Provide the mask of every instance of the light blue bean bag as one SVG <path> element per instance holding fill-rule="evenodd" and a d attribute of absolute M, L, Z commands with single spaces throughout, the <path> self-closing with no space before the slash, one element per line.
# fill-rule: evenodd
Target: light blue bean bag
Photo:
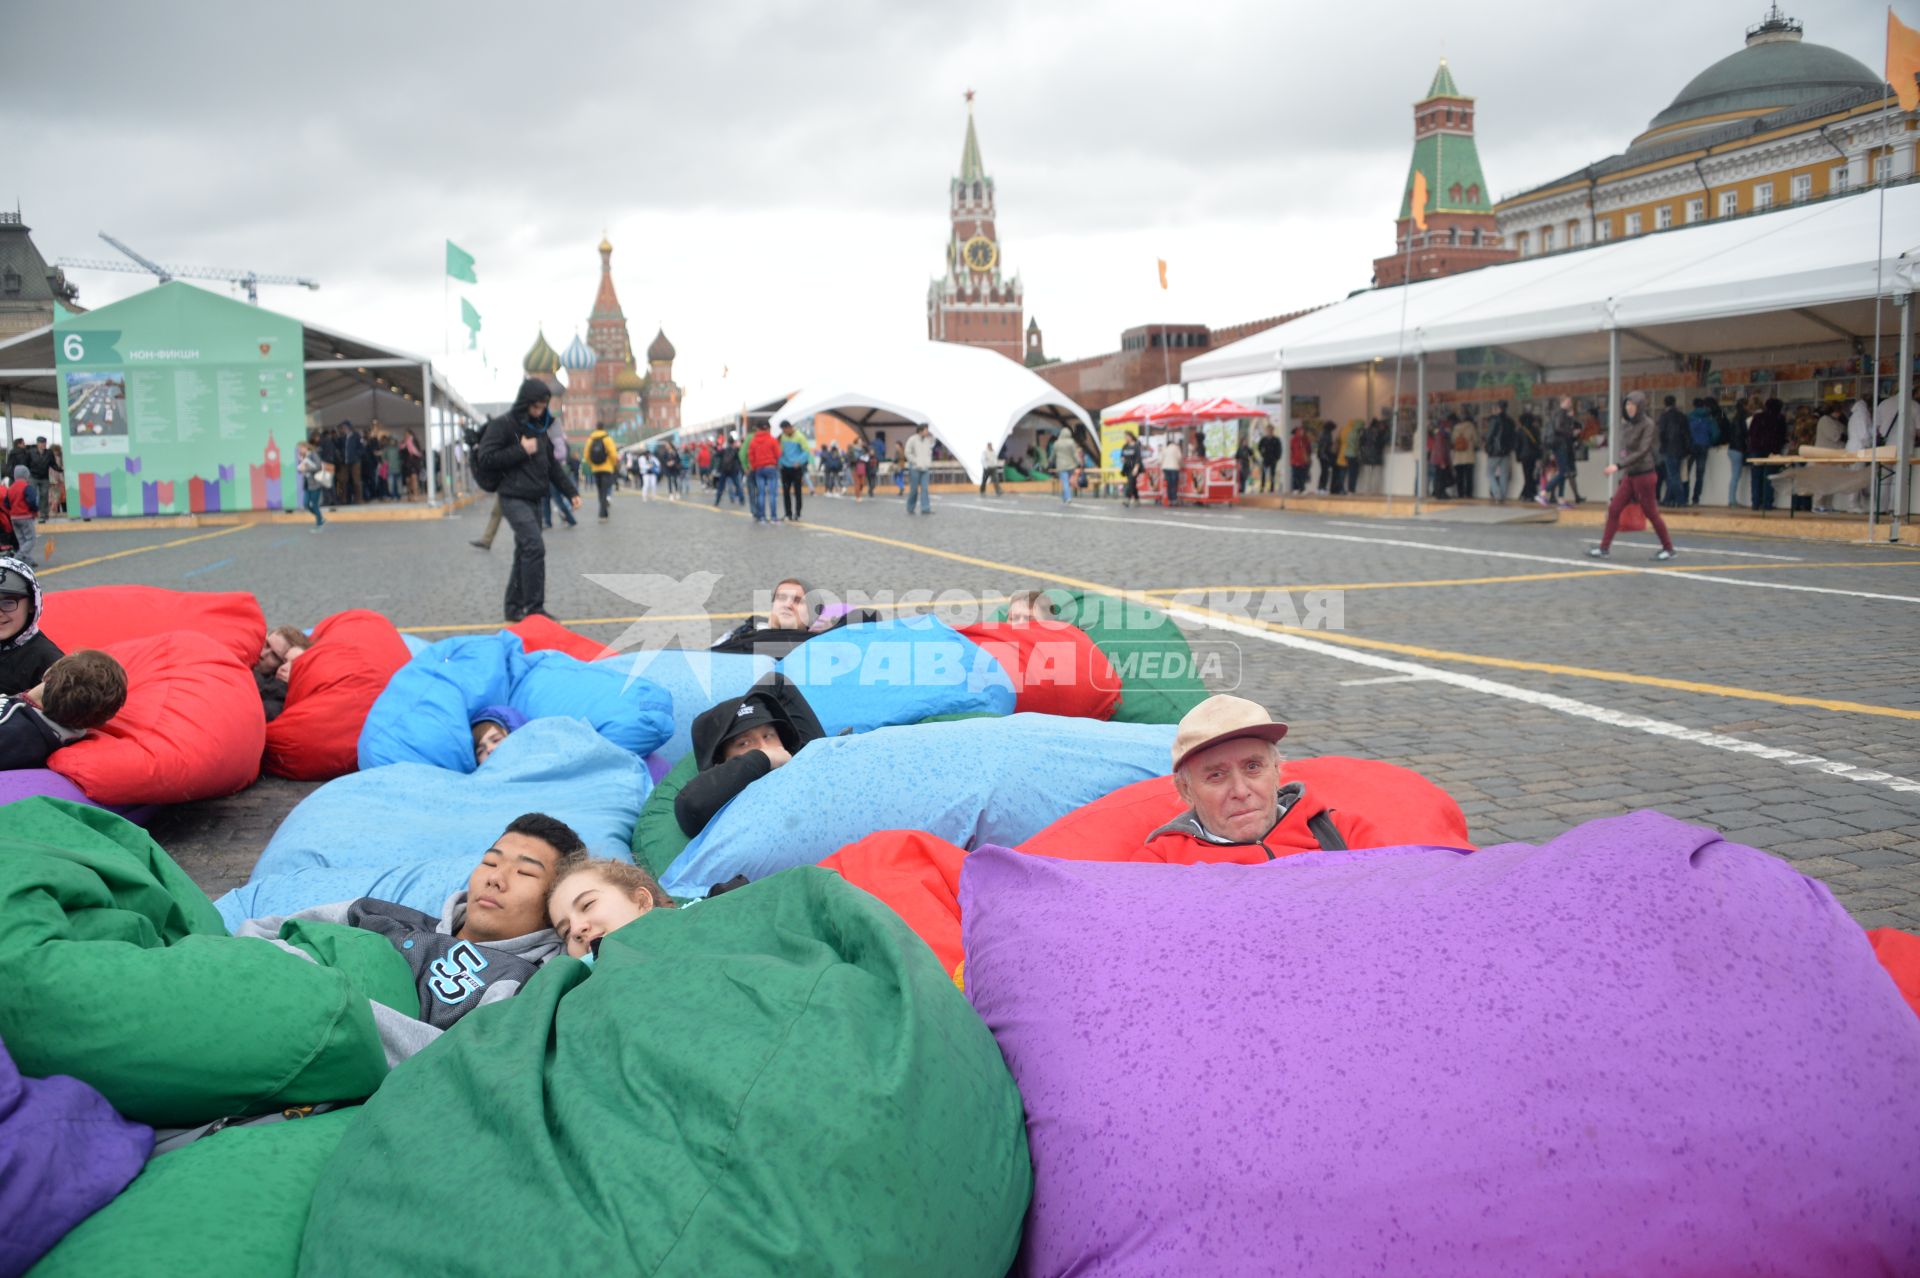
<path fill-rule="evenodd" d="M 395 763 L 422 763 L 445 769 L 470 772 L 475 768 L 471 737 L 471 715 L 490 705 L 508 705 L 534 719 L 557 716 L 584 719 L 612 743 L 643 756 L 661 747 L 673 732 L 672 702 L 667 692 L 648 680 L 629 678 L 625 672 L 582 661 L 557 651 L 525 652 L 519 637 L 504 631 L 495 634 L 456 637 L 434 644 L 395 673 L 369 713 L 358 742 L 359 767 L 364 770 Z"/>
<path fill-rule="evenodd" d="M 744 695 L 755 680 L 776 667 L 771 657 L 740 653 L 718 653 L 677 649 L 631 650 L 593 662 L 594 666 L 641 677 L 663 689 L 671 700 L 673 732 L 657 753 L 669 768 L 691 750 L 690 729 L 693 719 L 717 702 Z"/>
<path fill-rule="evenodd" d="M 713 886 L 741 873 L 754 880 L 794 866 L 814 864 L 877 830 L 900 828 L 926 831 L 970 849 L 983 843 L 1015 846 L 1067 813 L 1124 786 L 1169 772 L 1174 725 L 1125 724 L 1034 714 L 904 726 L 808 743 L 788 764 L 755 782 L 724 808 L 670 865 L 662 883 L 675 898 L 702 896 Z"/>
<path fill-rule="evenodd" d="M 401 638 L 410 654 L 417 655 L 431 647 L 433 643 L 421 636 L 407 632 L 401 631 Z"/>
<path fill-rule="evenodd" d="M 464 773 L 413 763 L 393 764 L 345 776 L 319 787 L 288 814 L 256 864 L 251 880 L 215 902 L 230 928 L 242 919 L 284 914 L 312 906 L 370 895 L 434 913 L 464 884 L 480 856 L 513 818 L 535 810 L 567 822 L 583 839 L 593 855 L 628 859 L 632 827 L 652 785 L 643 761 L 577 720 L 543 717 L 512 733 L 476 772 Z"/>
<path fill-rule="evenodd" d="M 996 657 L 930 614 L 842 627 L 808 640 L 787 654 L 777 667 L 799 687 L 829 736 L 919 722 L 932 716 L 959 714 L 1013 715 L 1016 701 L 1013 682 Z"/>

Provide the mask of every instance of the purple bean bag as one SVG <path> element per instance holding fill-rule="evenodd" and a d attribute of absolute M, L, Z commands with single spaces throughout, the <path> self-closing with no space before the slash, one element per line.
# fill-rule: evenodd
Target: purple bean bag
<path fill-rule="evenodd" d="M 154 804 L 119 807 L 98 804 L 70 779 L 48 768 L 0 770 L 0 806 L 25 798 L 42 796 L 108 808 L 129 820 L 144 826 L 158 809 Z"/>
<path fill-rule="evenodd" d="M 1036 1183 L 1017 1273 L 1218 1274 L 1920 1273 L 1920 1025 L 1874 959 L 1865 935 L 1823 888 L 1778 859 L 1652 812 L 1588 823 L 1540 847 L 1512 843 L 1473 854 L 1423 847 L 1302 855 L 1254 866 L 1070 862 L 985 847 L 967 858 L 961 885 L 967 993 L 996 1036 L 1025 1100 Z"/>
<path fill-rule="evenodd" d="M 112 1199 L 141 1171 L 154 1142 L 151 1128 L 121 1118 L 98 1092 L 72 1077 L 24 1078 L 0 1043 L 0 1278 L 13 1278 L 24 1273 L 74 1227 Z"/>

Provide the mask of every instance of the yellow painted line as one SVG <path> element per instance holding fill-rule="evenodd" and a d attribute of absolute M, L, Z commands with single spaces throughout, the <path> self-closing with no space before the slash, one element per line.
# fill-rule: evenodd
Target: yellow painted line
<path fill-rule="evenodd" d="M 1885 706 L 1621 672 L 1450 651 L 1366 638 L 1334 631 L 1313 630 L 1236 617 L 1190 605 L 1180 605 L 1194 613 L 1332 644 L 1440 661 L 1680 691 L 1787 706 L 1809 707 L 1837 712 L 1920 721 L 1920 711 Z M 918 553 L 1159 606 L 1165 603 L 1145 592 L 1126 590 L 1061 575 L 937 549 L 898 539 L 820 524 L 803 525 L 809 530 L 854 538 Z"/>
<path fill-rule="evenodd" d="M 740 620 L 759 615 L 751 612 L 709 612 L 697 614 L 682 614 L 564 619 L 558 620 L 558 624 L 569 627 L 624 624 L 679 623 L 704 620 Z M 415 634 L 450 632 L 491 631 L 510 628 L 506 622 L 397 627 L 402 633 Z M 921 601 L 910 603 L 874 603 L 861 606 L 876 611 L 889 611 L 904 607 L 921 607 Z M 1006 596 L 983 594 L 979 599 L 984 603 L 1006 603 Z"/>
<path fill-rule="evenodd" d="M 240 524 L 152 545 L 133 548 L 36 570 L 36 576 L 40 578 L 126 557 L 224 536 L 243 531 L 252 525 Z"/>
<path fill-rule="evenodd" d="M 1653 573 L 1752 572 L 1847 568 L 1917 568 L 1920 562 L 1879 562 L 1835 561 L 1828 562 L 1742 565 L 1691 565 L 1657 568 L 1591 568 L 1539 573 L 1452 579 L 1436 579 L 1378 582 L 1277 585 L 1224 585 L 1174 588 L 1153 588 L 1141 592 L 1147 595 L 1168 597 L 1194 593 L 1229 593 L 1237 591 L 1343 591 L 1501 584 L 1600 576 L 1643 576 Z"/>

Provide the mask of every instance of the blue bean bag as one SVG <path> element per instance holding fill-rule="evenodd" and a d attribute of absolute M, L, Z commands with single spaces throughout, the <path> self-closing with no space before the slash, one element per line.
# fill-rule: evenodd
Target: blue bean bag
<path fill-rule="evenodd" d="M 411 654 L 418 655 L 431 647 L 433 643 L 421 636 L 403 631 L 400 636 Z"/>
<path fill-rule="evenodd" d="M 215 902 L 229 928 L 247 918 L 281 915 L 320 904 L 370 895 L 436 913 L 449 895 L 463 886 L 480 855 L 514 817 L 530 811 L 542 811 L 571 825 L 595 855 L 628 859 L 632 827 L 652 785 L 643 761 L 577 720 L 544 717 L 512 733 L 477 772 L 463 773 L 412 763 L 388 765 L 342 777 L 313 791 L 286 817 L 258 861 L 250 881 Z"/>
<path fill-rule="evenodd" d="M 816 864 L 845 846 L 882 829 L 920 829 L 967 849 L 986 843 L 1017 845 L 1064 815 L 1130 783 L 1168 773 L 1174 726 L 1125 724 L 1021 713 L 1004 718 L 907 725 L 809 743 L 786 765 L 755 782 L 725 807 L 672 863 L 662 881 L 671 895 L 696 897 L 738 874 L 754 880 L 794 866 Z"/>
<path fill-rule="evenodd" d="M 839 628 L 801 644 L 780 661 L 777 668 L 797 684 L 829 736 L 919 722 L 932 716 L 968 713 L 1004 716 L 1014 714 L 1016 697 L 1013 680 L 1000 662 L 980 646 L 929 614 Z"/>
<path fill-rule="evenodd" d="M 673 722 L 672 734 L 657 752 L 668 768 L 691 751 L 690 731 L 693 718 L 722 700 L 742 696 L 758 678 L 776 668 L 773 658 L 751 654 L 721 653 L 675 649 L 656 649 L 625 652 L 593 662 L 594 666 L 638 676 L 663 689 L 670 699 Z"/>
<path fill-rule="evenodd" d="M 417 656 L 393 676 L 368 715 L 357 745 L 361 770 L 396 763 L 420 763 L 468 773 L 475 769 L 471 736 L 472 714 L 489 705 L 508 705 L 534 719 L 552 717 L 582 718 L 612 743 L 643 757 L 662 746 L 673 731 L 672 703 L 667 692 L 650 681 L 555 651 L 525 652 L 517 635 L 504 632 L 443 640 Z"/>

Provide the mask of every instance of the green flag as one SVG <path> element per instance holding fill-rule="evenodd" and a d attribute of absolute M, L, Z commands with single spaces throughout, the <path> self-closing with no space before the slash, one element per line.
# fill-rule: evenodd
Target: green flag
<path fill-rule="evenodd" d="M 477 334 L 481 327 L 481 316 L 468 299 L 461 297 L 462 323 L 470 329 L 470 338 L 469 349 L 475 349 L 477 345 Z"/>
<path fill-rule="evenodd" d="M 452 278 L 470 283 L 477 283 L 474 257 L 448 239 L 446 243 L 446 274 Z"/>

